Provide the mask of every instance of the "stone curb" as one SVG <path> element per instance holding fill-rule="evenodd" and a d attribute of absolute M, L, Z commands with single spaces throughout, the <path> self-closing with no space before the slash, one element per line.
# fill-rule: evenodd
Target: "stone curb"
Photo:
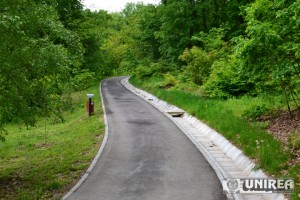
<path fill-rule="evenodd" d="M 102 153 L 108 139 L 109 133 L 108 131 L 109 127 L 106 114 L 106 110 L 103 101 L 104 103 L 101 87 L 101 86 L 103 82 L 102 80 L 99 87 L 103 113 L 104 117 L 105 129 L 105 134 L 101 145 L 99 150 L 97 154 L 94 158 L 91 164 L 85 173 L 77 183 L 68 193 L 63 196 L 62 200 L 65 200 L 73 194 L 80 186 L 80 185 L 84 183 L 86 179 L 89 175 L 95 166 Z"/>

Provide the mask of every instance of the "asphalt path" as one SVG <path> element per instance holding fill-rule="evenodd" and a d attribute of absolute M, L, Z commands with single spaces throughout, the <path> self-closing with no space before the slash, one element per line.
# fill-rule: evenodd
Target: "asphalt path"
<path fill-rule="evenodd" d="M 103 81 L 101 88 L 107 115 L 109 135 L 104 149 L 96 165 L 86 180 L 67 200 L 221 200 L 226 198 L 222 191 L 221 185 L 214 171 L 204 157 L 192 143 L 172 121 L 152 106 L 129 91 L 120 84 L 121 77 L 115 77 Z"/>

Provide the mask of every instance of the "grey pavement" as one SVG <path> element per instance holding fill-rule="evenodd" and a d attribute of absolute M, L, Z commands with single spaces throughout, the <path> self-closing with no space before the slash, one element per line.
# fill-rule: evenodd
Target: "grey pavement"
<path fill-rule="evenodd" d="M 204 157 L 195 146 L 175 124 L 167 117 L 151 105 L 138 97 L 125 88 L 120 83 L 121 77 L 107 79 L 103 82 L 101 87 L 107 115 L 108 127 L 108 140 L 100 157 L 90 174 L 85 181 L 72 195 L 68 197 L 68 200 L 155 200 L 221 200 L 226 198 L 222 191 L 222 187 L 218 178 L 214 171 Z"/>

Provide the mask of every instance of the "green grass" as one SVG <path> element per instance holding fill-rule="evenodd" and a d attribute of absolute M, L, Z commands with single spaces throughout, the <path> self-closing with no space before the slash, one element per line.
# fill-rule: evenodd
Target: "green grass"
<path fill-rule="evenodd" d="M 63 114 L 65 121 L 64 123 L 56 123 L 54 118 L 43 118 L 39 119 L 35 127 L 27 128 L 21 125 L 10 125 L 6 127 L 8 134 L 4 143 L 0 143 L 0 199 L 18 199 L 22 200 L 43 199 L 61 199 L 62 195 L 77 181 L 87 168 L 96 154 L 101 144 L 104 134 L 104 129 L 103 116 L 99 92 L 99 85 L 98 83 L 85 92 L 72 94 L 74 110 Z M 88 117 L 85 108 L 86 92 L 95 94 L 93 99 L 95 103 L 95 115 Z"/>
<path fill-rule="evenodd" d="M 147 79 L 147 81 L 142 81 L 132 77 L 130 80 L 132 84 L 148 91 L 160 98 L 183 109 L 192 115 L 200 119 L 223 135 L 244 151 L 244 153 L 257 163 L 256 169 L 261 168 L 269 174 L 279 177 L 294 177 L 296 181 L 300 177 L 297 177 L 300 172 L 299 166 L 288 167 L 287 163 L 291 157 L 291 154 L 286 147 L 284 147 L 282 143 L 276 140 L 264 130 L 262 130 L 261 125 L 254 123 L 251 124 L 241 117 L 245 111 L 250 109 L 254 106 L 260 105 L 267 102 L 267 99 L 246 97 L 240 99 L 218 100 L 204 98 L 198 95 L 199 93 L 188 92 L 176 89 L 169 89 L 167 90 L 156 87 L 157 78 L 151 79 Z M 280 104 L 270 103 L 266 105 L 275 108 L 281 105 Z M 298 199 L 296 192 L 292 199 Z"/>
<path fill-rule="evenodd" d="M 284 106 L 278 99 L 266 97 L 255 97 L 243 96 L 245 97 L 237 98 L 234 99 L 234 98 L 223 101 L 223 106 L 232 110 L 233 114 L 239 117 L 241 117 L 246 111 L 250 110 L 255 107 L 264 105 L 265 106 L 269 109 L 274 110 L 282 108 Z"/>

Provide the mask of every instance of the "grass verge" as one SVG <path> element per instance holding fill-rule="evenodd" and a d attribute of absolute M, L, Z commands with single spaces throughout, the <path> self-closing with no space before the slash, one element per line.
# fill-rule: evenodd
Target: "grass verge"
<path fill-rule="evenodd" d="M 291 158 L 291 154 L 288 147 L 284 146 L 281 142 L 276 140 L 259 126 L 255 124 L 251 124 L 242 118 L 240 117 L 242 112 L 241 109 L 246 110 L 258 101 L 257 99 L 239 99 L 223 101 L 204 98 L 192 92 L 188 92 L 174 89 L 160 89 L 157 85 L 157 79 L 147 79 L 147 81 L 142 81 L 131 77 L 130 82 L 136 86 L 150 92 L 160 98 L 183 109 L 192 115 L 200 119 L 224 135 L 229 140 L 233 142 L 238 147 L 257 164 L 256 169 L 260 168 L 267 172 L 269 175 L 279 177 L 293 177 L 299 184 L 299 166 L 289 166 L 288 162 Z M 299 199 L 298 193 L 300 188 L 298 187 L 292 197 L 292 199 Z"/>
<path fill-rule="evenodd" d="M 66 122 L 57 124 L 55 118 L 40 118 L 36 126 L 28 129 L 20 125 L 10 125 L 6 127 L 8 134 L 4 143 L 0 143 L 0 199 L 16 199 L 20 200 L 45 199 L 60 199 L 65 192 L 69 190 L 85 171 L 98 151 L 104 136 L 104 128 L 103 115 L 99 91 L 99 84 L 97 83 L 86 91 L 72 94 L 74 111 L 62 114 Z M 95 103 L 95 115 L 88 117 L 85 108 L 86 93 L 94 93 L 95 95 L 93 99 Z"/>

